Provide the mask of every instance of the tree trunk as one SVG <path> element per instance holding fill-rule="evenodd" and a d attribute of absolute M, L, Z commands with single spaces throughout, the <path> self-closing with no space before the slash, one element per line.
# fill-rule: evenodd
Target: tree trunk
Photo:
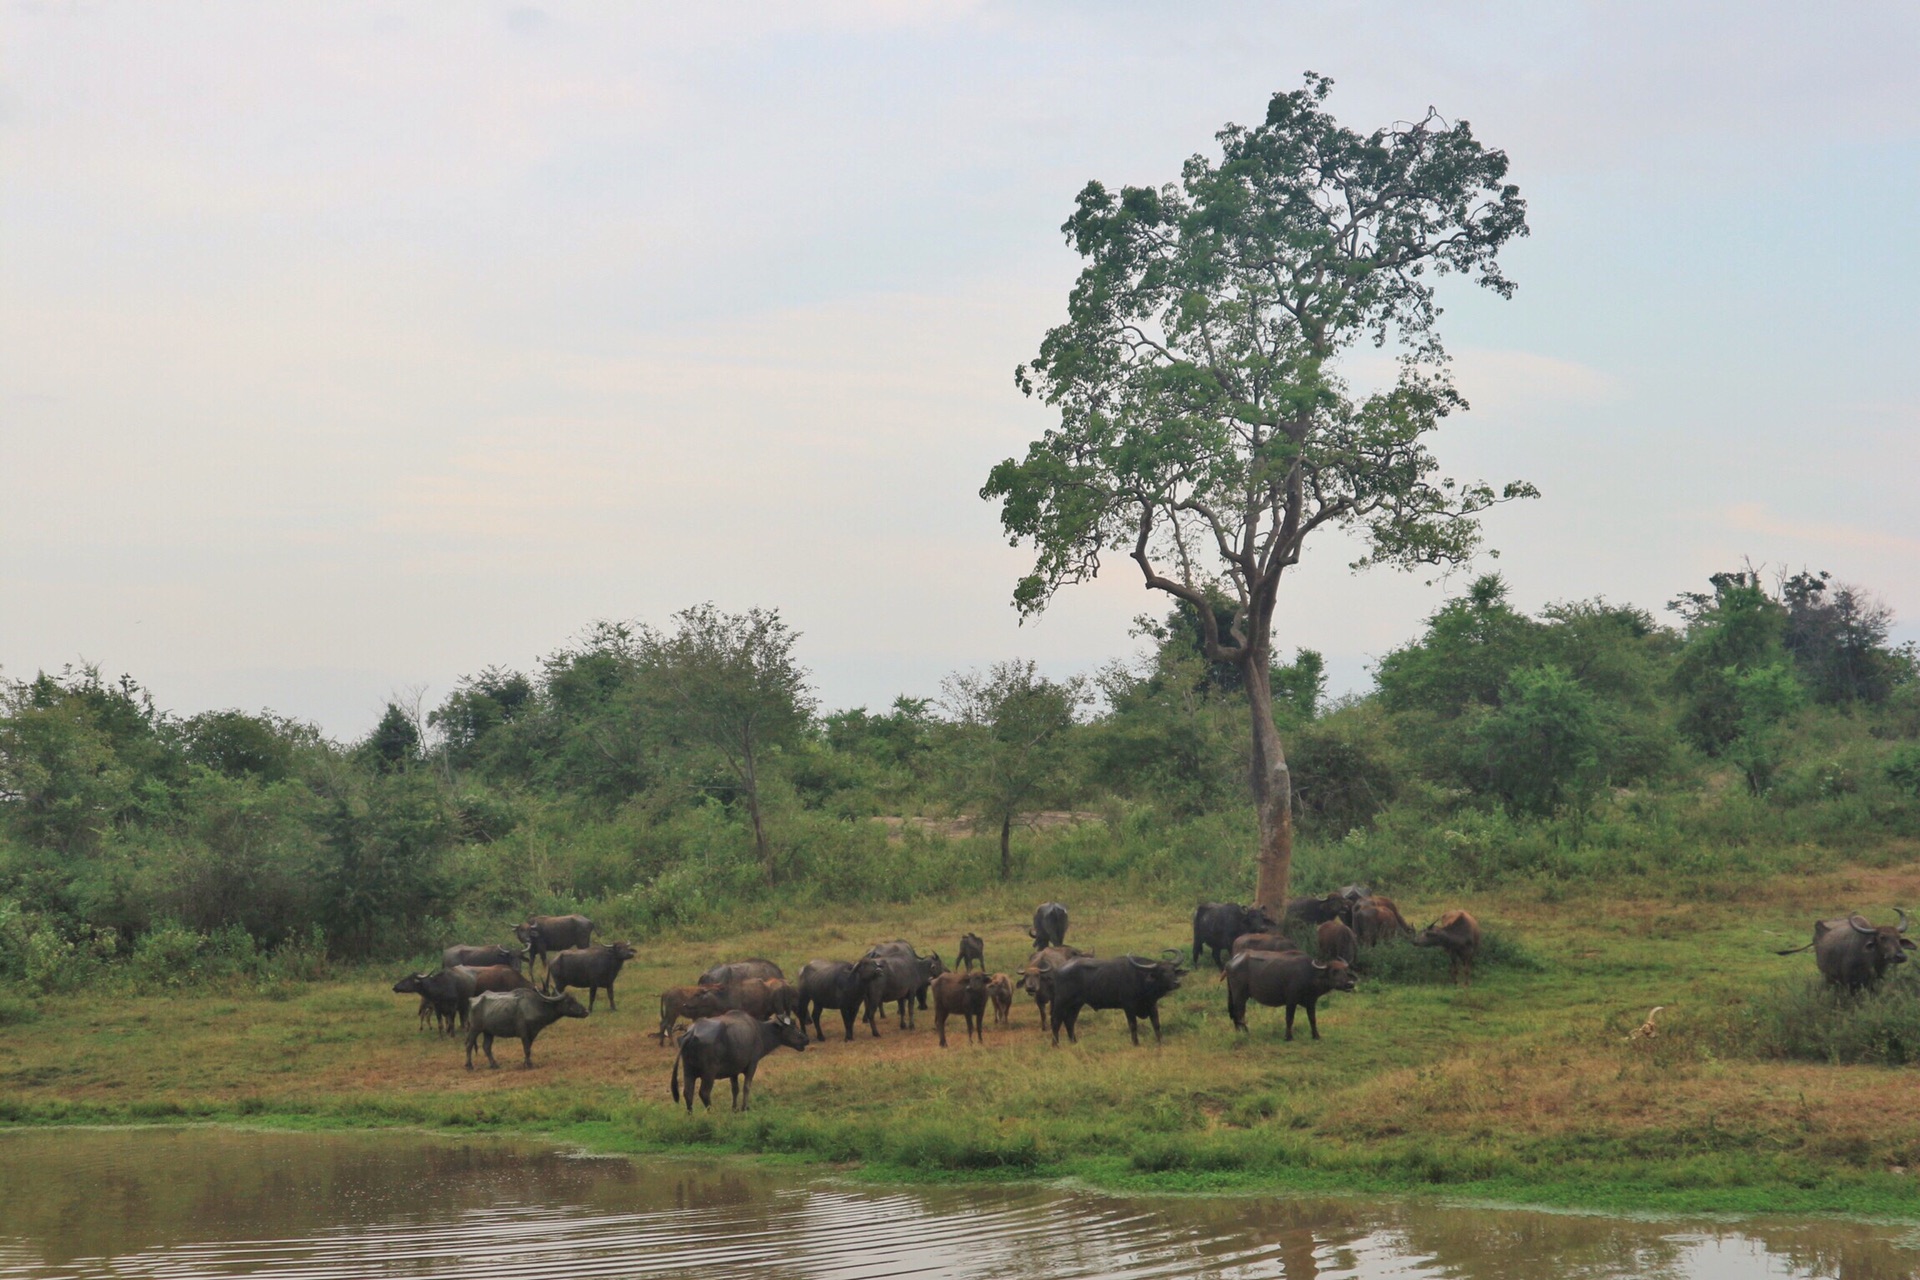
<path fill-rule="evenodd" d="M 1000 880 L 1004 883 L 1010 879 L 1010 835 L 1011 813 L 1003 814 L 1000 832 Z"/>
<path fill-rule="evenodd" d="M 753 753 L 750 749 L 744 753 L 742 776 L 744 791 L 754 835 L 757 857 L 762 869 L 765 882 L 770 888 L 775 882 L 774 869 L 770 846 L 757 794 L 757 768 Z"/>
<path fill-rule="evenodd" d="M 1251 781 L 1258 821 L 1256 904 L 1269 909 L 1278 920 L 1284 912 L 1289 889 L 1293 837 L 1291 779 L 1273 713 L 1270 671 L 1263 646 L 1254 646 L 1254 655 L 1243 667 L 1243 684 L 1247 695 L 1252 726 L 1252 756 Z"/>

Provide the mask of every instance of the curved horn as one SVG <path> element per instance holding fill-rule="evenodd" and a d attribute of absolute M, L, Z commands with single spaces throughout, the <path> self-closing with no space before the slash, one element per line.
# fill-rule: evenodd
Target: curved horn
<path fill-rule="evenodd" d="M 1870 935 L 1878 931 L 1862 916 L 1856 914 L 1848 917 L 1848 923 L 1853 930 L 1859 933 Z"/>
<path fill-rule="evenodd" d="M 1906 934 L 1909 930 L 1911 922 L 1906 912 L 1902 909 L 1896 907 L 1896 911 L 1900 919 L 1900 923 L 1897 932 L 1901 934 Z"/>

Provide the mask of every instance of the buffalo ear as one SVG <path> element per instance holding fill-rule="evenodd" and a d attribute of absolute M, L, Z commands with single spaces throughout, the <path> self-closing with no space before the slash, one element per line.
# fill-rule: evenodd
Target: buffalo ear
<path fill-rule="evenodd" d="M 1906 950 L 1913 950 L 1920 949 L 1912 939 L 1903 937 L 1898 940 L 1900 947 Z"/>

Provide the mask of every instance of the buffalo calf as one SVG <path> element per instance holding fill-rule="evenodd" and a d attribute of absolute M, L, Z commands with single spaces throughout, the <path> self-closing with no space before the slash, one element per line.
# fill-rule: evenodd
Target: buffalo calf
<path fill-rule="evenodd" d="M 988 1000 L 988 975 L 982 971 L 949 972 L 935 979 L 932 984 L 932 996 L 936 1030 L 941 1048 L 947 1046 L 945 1027 L 949 1016 L 957 1012 L 963 1017 L 969 1041 L 978 1038 L 984 1043 L 984 1015 Z"/>

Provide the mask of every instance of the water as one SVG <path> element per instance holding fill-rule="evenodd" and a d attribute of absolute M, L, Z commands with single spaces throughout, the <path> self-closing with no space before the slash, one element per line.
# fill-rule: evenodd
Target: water
<path fill-rule="evenodd" d="M 1116 1197 L 1049 1187 L 873 1188 L 729 1163 L 579 1158 L 522 1143 L 442 1140 L 413 1135 L 304 1135 L 205 1130 L 102 1130 L 0 1133 L 0 1278 L 254 1276 L 306 1280 L 457 1276 L 470 1280 L 583 1277 L 800 1277 L 823 1280 L 889 1277 L 1066 1280 L 1083 1277 L 1326 1280 L 1355 1277 L 1557 1280 L 1795 1276 L 1873 1280 L 1920 1275 L 1920 1232 L 1897 1226 L 1825 1221 L 1707 1225 L 1345 1199 Z"/>

